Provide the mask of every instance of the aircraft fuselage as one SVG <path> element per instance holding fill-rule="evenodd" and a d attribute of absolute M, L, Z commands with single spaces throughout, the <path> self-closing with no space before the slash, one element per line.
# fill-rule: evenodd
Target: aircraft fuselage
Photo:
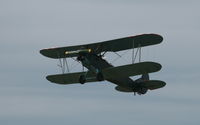
<path fill-rule="evenodd" d="M 106 61 L 107 60 L 102 59 L 102 57 L 95 54 L 89 53 L 85 53 L 81 54 L 78 58 L 79 61 L 81 61 L 82 65 L 88 69 L 90 71 L 91 71 L 96 74 L 101 73 L 103 69 L 109 68 L 110 67 L 114 67 L 111 64 Z M 135 82 L 131 79 L 128 77 L 121 77 L 117 78 L 111 79 L 106 79 L 106 80 L 111 82 L 119 86 L 121 86 L 129 88 L 134 88 Z M 114 75 L 116 74 L 111 74 Z"/>

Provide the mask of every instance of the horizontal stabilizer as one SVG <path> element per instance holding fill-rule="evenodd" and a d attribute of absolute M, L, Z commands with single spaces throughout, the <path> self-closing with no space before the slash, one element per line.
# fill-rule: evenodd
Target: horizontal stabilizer
<path fill-rule="evenodd" d="M 152 90 L 158 89 L 163 87 L 167 84 L 165 82 L 158 80 L 148 80 L 150 81 L 146 81 L 138 84 L 140 84 L 140 87 L 143 87 L 147 89 Z M 115 88 L 117 91 L 124 92 L 134 92 L 132 88 L 126 87 L 128 88 L 120 86 L 116 86 Z"/>
<path fill-rule="evenodd" d="M 126 93 L 130 92 L 133 92 L 133 89 L 131 88 L 127 88 L 119 86 L 116 86 L 115 89 L 116 90 L 120 92 L 128 92 Z"/>
<path fill-rule="evenodd" d="M 140 83 L 141 86 L 149 89 L 150 90 L 158 89 L 163 87 L 167 84 L 165 82 L 158 80 L 150 80 L 148 81 L 147 81 Z"/>
<path fill-rule="evenodd" d="M 140 62 L 142 63 L 138 63 L 126 65 L 115 67 L 113 67 L 105 69 L 102 71 L 105 79 L 121 78 L 126 77 L 134 76 L 148 73 L 156 72 L 160 70 L 162 66 L 158 63 L 152 62 Z"/>

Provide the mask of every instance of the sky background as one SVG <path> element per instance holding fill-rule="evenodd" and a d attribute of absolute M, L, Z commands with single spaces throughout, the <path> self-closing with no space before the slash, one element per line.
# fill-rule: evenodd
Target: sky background
<path fill-rule="evenodd" d="M 153 125 L 157 124 L 168 125 L 168 124 L 175 125 L 179 124 L 186 125 L 196 125 L 200 123 L 200 85 L 199 81 L 200 73 L 199 41 L 200 33 L 200 2 L 197 0 L 150 0 L 152 1 L 142 0 L 139 1 L 131 0 L 54 0 L 0 0 L 0 95 L 0 124 L 5 125 L 37 125 L 44 124 L 53 125 L 57 124 L 62 125 L 70 124 L 72 125 L 93 124 L 97 125 L 108 124 L 119 125 L 123 124 L 128 125 Z M 46 75 L 60 73 L 60 69 L 56 66 L 59 61 L 47 58 L 39 54 L 40 49 L 59 46 L 66 46 L 98 42 L 123 37 L 141 34 L 144 33 L 156 33 L 161 35 L 165 38 L 161 44 L 142 49 L 142 61 L 152 61 L 159 62 L 163 66 L 160 72 L 150 74 L 151 78 L 165 81 L 167 84 L 164 88 L 153 91 L 148 91 L 147 95 L 139 96 L 135 96 L 130 93 L 124 93 L 118 92 L 114 89 L 115 85 L 108 82 L 100 82 L 81 85 L 80 84 L 64 86 L 51 83 L 45 79 Z M 123 58 L 117 60 L 113 65 L 119 65 L 131 63 L 131 51 L 125 53 Z M 118 56 L 111 53 L 106 56 L 110 63 Z M 70 62 L 75 71 L 82 68 L 76 63 Z"/>

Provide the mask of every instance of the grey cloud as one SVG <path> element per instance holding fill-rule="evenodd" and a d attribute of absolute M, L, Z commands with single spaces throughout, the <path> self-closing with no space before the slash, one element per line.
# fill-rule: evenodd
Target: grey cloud
<path fill-rule="evenodd" d="M 0 48 L 0 55 L 1 59 L 0 72 L 1 85 L 0 90 L 0 96 L 1 100 L 0 107 L 0 120 L 2 124 L 53 124 L 57 123 L 64 124 L 128 124 L 132 125 L 133 123 L 142 125 L 146 124 L 188 124 L 195 125 L 199 123 L 199 96 L 198 92 L 199 64 L 200 62 L 199 55 L 199 1 L 195 0 L 189 1 L 182 1 L 178 0 L 174 1 L 160 1 L 156 0 L 150 1 L 116 1 L 112 0 L 108 1 L 93 1 L 89 0 L 83 1 L 79 0 L 73 1 L 54 0 L 30 1 L 21 0 L 17 1 L 0 1 Z M 163 43 L 159 45 L 144 48 L 142 60 L 155 61 L 160 63 L 164 66 L 161 71 L 150 75 L 152 79 L 160 79 L 166 81 L 166 87 L 156 91 L 152 91 L 144 96 L 134 96 L 130 94 L 119 93 L 114 90 L 115 85 L 108 82 L 98 83 L 93 83 L 85 85 L 60 86 L 49 82 L 44 78 L 48 74 L 58 73 L 57 64 L 56 60 L 46 58 L 39 54 L 39 49 L 55 46 L 64 46 L 98 42 L 127 36 L 136 35 L 143 33 L 157 33 L 162 35 L 164 39 Z M 115 65 L 121 65 L 131 62 L 131 50 L 123 58 L 119 59 Z M 111 57 L 117 57 L 113 54 L 109 54 L 106 59 L 112 61 Z"/>

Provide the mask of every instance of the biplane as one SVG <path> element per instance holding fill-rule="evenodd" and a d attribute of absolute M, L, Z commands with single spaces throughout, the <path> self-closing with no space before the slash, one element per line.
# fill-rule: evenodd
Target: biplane
<path fill-rule="evenodd" d="M 49 81 L 54 83 L 66 85 L 71 84 L 75 84 L 79 83 L 82 84 L 90 82 L 95 82 L 102 81 L 106 80 L 117 85 L 115 88 L 117 91 L 124 92 L 133 92 L 135 96 L 137 92 L 140 95 L 145 94 L 149 90 L 153 90 L 164 87 L 166 84 L 165 82 L 158 80 L 149 80 L 149 73 L 157 72 L 157 71 L 161 70 L 161 64 L 154 62 L 148 62 L 150 61 L 141 62 L 139 58 L 139 62 L 135 63 L 134 60 L 137 55 L 139 50 L 140 57 L 141 55 L 141 48 L 144 47 L 161 43 L 163 41 L 163 37 L 159 35 L 155 34 L 144 34 L 122 38 L 101 42 L 82 45 L 63 47 L 51 48 L 39 50 L 41 54 L 47 57 L 55 59 L 59 59 L 61 63 L 61 67 L 65 70 L 65 66 L 64 61 L 67 65 L 66 59 L 70 58 L 81 63 L 84 68 L 85 66 L 88 70 L 87 71 L 67 73 L 63 71 L 61 74 L 49 75 L 46 77 Z M 131 48 L 133 52 L 132 59 L 133 60 L 131 64 L 124 65 L 115 67 L 103 58 L 106 52 L 113 52 L 115 53 L 119 51 L 127 50 Z M 141 75 L 141 77 L 135 80 L 134 80 L 129 77 L 137 75 Z M 134 49 L 137 49 L 137 52 L 135 54 Z M 60 60 L 63 59 L 63 61 Z"/>

